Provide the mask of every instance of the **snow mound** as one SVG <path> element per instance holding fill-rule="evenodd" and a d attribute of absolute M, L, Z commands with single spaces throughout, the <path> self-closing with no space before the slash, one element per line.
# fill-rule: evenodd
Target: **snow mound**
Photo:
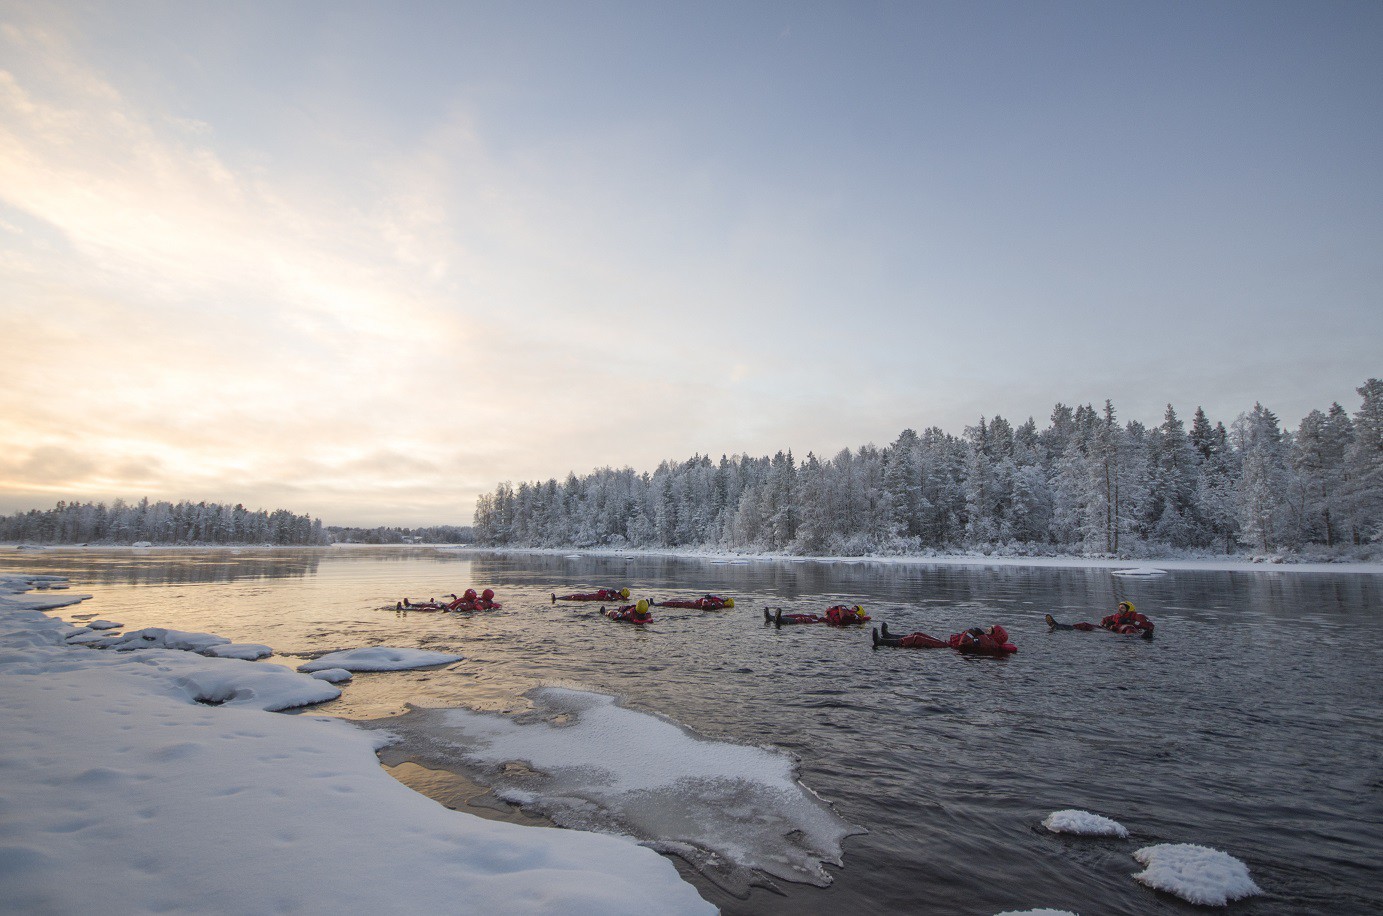
<path fill-rule="evenodd" d="M 225 664 L 203 667 L 181 674 L 174 678 L 174 684 L 194 702 L 215 706 L 246 706 L 272 712 L 320 703 L 340 697 L 340 689 L 320 680 L 304 676 L 280 665 L 262 664 L 236 659 L 224 659 Z"/>
<path fill-rule="evenodd" d="M 1051 814 L 1042 822 L 1043 826 L 1055 833 L 1065 833 L 1086 836 L 1111 836 L 1121 838 L 1127 838 L 1129 834 L 1127 829 L 1116 821 L 1078 809 L 1065 809 Z"/>
<path fill-rule="evenodd" d="M 1223 852 L 1194 844 L 1161 844 L 1136 850 L 1133 855 L 1147 870 L 1132 876 L 1146 886 L 1173 894 L 1193 904 L 1223 906 L 1234 900 L 1263 893 L 1250 878 L 1247 866 L 1239 860 Z"/>
<path fill-rule="evenodd" d="M 650 848 L 676 852 L 712 879 L 737 892 L 746 892 L 755 871 L 787 880 L 827 887 L 832 880 L 823 863 L 841 865 L 843 838 L 864 831 L 842 820 L 829 805 L 796 780 L 796 760 L 781 750 L 706 740 L 664 717 L 627 709 L 607 695 L 546 686 L 529 692 L 535 710 L 517 717 L 467 710 L 419 710 L 386 724 L 404 738 L 411 752 L 445 765 L 465 767 L 500 798 L 528 804 L 564 827 L 634 835 Z"/>
<path fill-rule="evenodd" d="M 311 673 L 311 677 L 335 684 L 349 681 L 353 679 L 353 672 L 343 668 L 335 667 L 315 671 Z"/>
<path fill-rule="evenodd" d="M 1166 575 L 1167 571 L 1163 569 L 1152 567 L 1140 567 L 1136 568 L 1113 570 L 1112 574 L 1117 576 L 1134 577 L 1152 577 Z"/>
<path fill-rule="evenodd" d="M 103 649 L 114 649 L 118 651 L 128 651 L 153 648 L 162 648 L 193 652 L 202 652 L 214 646 L 230 644 L 231 640 L 212 634 L 191 632 L 152 627 L 125 633 L 121 636 L 111 637 L 104 641 L 92 644 Z"/>
<path fill-rule="evenodd" d="M 211 657 L 230 658 L 252 661 L 268 657 L 273 654 L 272 648 L 266 645 L 258 644 L 217 644 L 201 650 L 199 654 Z"/>
<path fill-rule="evenodd" d="M 386 647 L 367 647 L 329 653 L 298 666 L 299 671 L 309 673 L 334 668 L 340 668 L 355 672 L 372 672 L 405 670 L 444 664 L 461 660 L 463 656 L 421 649 Z"/>

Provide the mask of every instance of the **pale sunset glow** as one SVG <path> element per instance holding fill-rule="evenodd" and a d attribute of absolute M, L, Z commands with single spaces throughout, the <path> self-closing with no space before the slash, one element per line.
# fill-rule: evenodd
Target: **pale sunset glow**
<path fill-rule="evenodd" d="M 469 524 L 477 496 L 498 484 L 709 454 L 829 453 L 934 425 L 956 434 L 983 415 L 1045 419 L 1055 403 L 1115 402 L 1124 418 L 1158 422 L 1167 403 L 1228 422 L 1260 400 L 1289 423 L 1336 400 L 1353 410 L 1356 386 L 1383 370 L 1383 118 L 1383 8 L 1371 3 L 1177 5 L 1029 4 L 252 3 L 1 3 L 0 8 L 0 514 L 71 500 L 199 499 L 310 513 L 333 525 Z"/>

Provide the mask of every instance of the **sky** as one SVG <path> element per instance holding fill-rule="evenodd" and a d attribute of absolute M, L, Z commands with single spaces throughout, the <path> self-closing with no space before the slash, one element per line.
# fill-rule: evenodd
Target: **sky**
<path fill-rule="evenodd" d="M 1198 405 L 1226 424 L 1259 401 L 1292 428 L 1312 409 L 1360 406 L 1356 387 L 1383 374 L 1383 11 L 1378 2 L 424 3 L 0 2 L 0 512 L 50 507 L 59 500 L 201 499 L 312 514 L 330 525 L 469 524 L 476 497 L 500 484 L 711 454 L 834 453 L 933 426 L 958 435 L 982 416 L 1047 422 L 1054 405 L 1113 402 L 1120 418 L 1158 424 L 1169 402 L 1187 420 Z"/>

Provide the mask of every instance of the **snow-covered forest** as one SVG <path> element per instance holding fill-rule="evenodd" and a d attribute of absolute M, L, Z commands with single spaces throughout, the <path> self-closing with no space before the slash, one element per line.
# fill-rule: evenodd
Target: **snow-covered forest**
<path fill-rule="evenodd" d="M 331 540 L 319 520 L 285 510 L 251 511 L 238 504 L 234 506 L 203 502 L 150 502 L 146 498 L 133 505 L 117 499 L 108 506 L 102 503 L 59 502 L 53 510 L 34 510 L 0 517 L 0 541 L 14 543 L 65 544 L 132 544 L 144 541 L 156 544 L 267 544 L 289 546 L 325 545 Z"/>
<path fill-rule="evenodd" d="M 1132 556 L 1207 551 L 1220 552 L 1351 548 L 1383 542 L 1383 381 L 1371 378 L 1357 390 L 1363 401 L 1353 416 L 1336 402 L 1326 411 L 1312 410 L 1293 431 L 1259 403 L 1226 426 L 1197 409 L 1188 426 L 1169 403 L 1160 426 L 1120 421 L 1108 400 L 1102 409 L 1056 405 L 1045 429 L 1030 418 L 1016 427 L 1001 415 L 981 420 L 958 437 L 938 429 L 905 430 L 887 447 L 867 445 L 824 459 L 810 453 L 800 462 L 788 451 L 769 457 L 695 457 L 662 463 L 652 474 L 605 467 L 582 477 L 501 486 L 479 499 L 474 519 L 475 540 L 483 545 L 551 547 L 691 547 L 846 556 L 949 550 Z"/>

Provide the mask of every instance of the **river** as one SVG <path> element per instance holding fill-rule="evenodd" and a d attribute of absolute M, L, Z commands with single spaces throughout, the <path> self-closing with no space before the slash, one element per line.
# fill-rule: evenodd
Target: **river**
<path fill-rule="evenodd" d="M 1134 849 L 1159 843 L 1199 843 L 1246 862 L 1264 894 L 1232 905 L 1236 914 L 1383 912 L 1376 865 L 1383 860 L 1383 683 L 1380 679 L 1383 576 L 1362 573 L 1173 571 L 1157 576 L 1119 576 L 1110 569 L 499 554 L 426 548 L 310 550 L 51 550 L 6 552 L 0 572 L 59 574 L 94 599 L 63 614 L 213 633 L 299 657 L 370 644 L 454 651 L 466 660 L 444 669 L 358 675 L 339 700 L 311 711 L 361 720 L 381 720 L 420 706 L 518 713 L 535 685 L 558 685 L 616 695 L 631 709 L 657 713 L 711 739 L 784 748 L 800 759 L 800 779 L 866 832 L 847 839 L 830 888 L 785 884 L 735 897 L 684 866 L 684 871 L 725 913 L 991 913 L 1042 906 L 1089 914 L 1190 913 L 1201 909 L 1134 883 Z M 839 602 L 860 604 L 897 634 L 920 630 L 943 637 L 968 626 L 1002 623 L 1020 651 L 1008 659 L 972 658 L 952 652 L 873 648 L 867 630 L 765 625 L 764 605 L 814 612 Z M 551 604 L 550 593 L 603 585 L 630 586 L 636 598 L 730 594 L 737 607 L 719 612 L 660 609 L 647 629 L 616 625 L 580 605 Z M 385 755 L 399 777 L 457 807 L 514 820 L 534 820 L 456 775 L 408 764 L 405 746 Z M 1153 641 L 1096 632 L 1049 632 L 1042 617 L 1097 620 L 1125 598 L 1158 624 Z M 1040 825 L 1046 814 L 1071 807 L 1115 818 L 1132 832 L 1128 841 L 1052 835 Z M 394 604 L 464 590 L 493 587 L 504 609 L 477 615 L 399 613 Z"/>

